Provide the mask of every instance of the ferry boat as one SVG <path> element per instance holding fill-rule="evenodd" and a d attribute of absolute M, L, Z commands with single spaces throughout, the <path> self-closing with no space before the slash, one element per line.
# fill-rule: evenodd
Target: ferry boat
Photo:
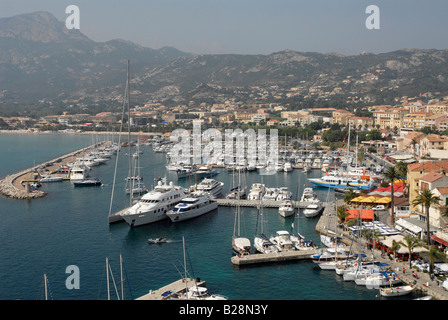
<path fill-rule="evenodd" d="M 134 227 L 162 220 L 169 217 L 165 214 L 176 205 L 187 195 L 185 189 L 180 186 L 175 186 L 172 181 L 168 186 L 164 177 L 163 181 L 159 181 L 157 186 L 152 190 L 142 196 L 140 200 L 128 209 L 121 213 L 121 217 L 132 227 Z"/>
<path fill-rule="evenodd" d="M 171 210 L 166 213 L 172 222 L 177 222 L 197 217 L 210 212 L 218 208 L 217 201 L 211 198 L 210 194 L 199 192 L 195 192 L 184 198 Z"/>
<path fill-rule="evenodd" d="M 312 185 L 317 187 L 332 188 L 347 188 L 367 190 L 371 189 L 373 185 L 372 183 L 359 179 L 352 177 L 346 176 L 342 176 L 326 175 L 320 178 L 312 178 L 308 179 L 312 184 Z"/>

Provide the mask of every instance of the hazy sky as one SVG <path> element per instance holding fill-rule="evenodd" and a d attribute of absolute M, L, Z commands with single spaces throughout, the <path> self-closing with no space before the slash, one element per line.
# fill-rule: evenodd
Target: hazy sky
<path fill-rule="evenodd" d="M 403 48 L 442 49 L 448 48 L 448 0 L 271 0 L 79 0 L 0 0 L 0 18 L 37 11 L 48 11 L 64 22 L 68 16 L 64 9 L 69 5 L 77 5 L 80 10 L 80 31 L 93 40 L 104 41 L 119 38 L 132 41 L 144 46 L 156 49 L 165 46 L 171 46 L 183 51 L 202 54 L 234 53 L 239 54 L 268 54 L 287 49 L 298 51 L 335 52 L 346 54 L 358 54 L 363 51 L 378 53 L 392 51 Z M 370 5 L 376 5 L 380 10 L 380 30 L 368 30 L 364 24 L 370 14 L 366 14 L 366 8 Z"/>

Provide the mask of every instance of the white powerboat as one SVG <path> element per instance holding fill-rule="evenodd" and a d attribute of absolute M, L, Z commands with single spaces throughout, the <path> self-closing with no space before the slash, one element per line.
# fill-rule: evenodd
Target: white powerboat
<path fill-rule="evenodd" d="M 77 166 L 73 166 L 70 173 L 70 180 L 83 180 L 87 178 L 89 170 L 86 166 L 82 165 L 75 165 Z"/>
<path fill-rule="evenodd" d="M 282 202 L 279 208 L 279 214 L 283 217 L 288 217 L 294 214 L 295 210 L 294 205 L 293 207 L 292 201 L 288 200 Z"/>
<path fill-rule="evenodd" d="M 122 213 L 121 216 L 131 227 L 134 227 L 162 220 L 169 217 L 165 213 L 170 210 L 183 199 L 186 195 L 185 189 L 180 186 L 175 186 L 171 181 L 169 185 L 166 184 L 166 180 L 164 177 L 163 182 L 159 181 L 157 186 L 152 190 L 142 196 L 140 200 Z"/>
<path fill-rule="evenodd" d="M 321 211 L 322 209 L 320 202 L 318 203 L 312 203 L 307 206 L 304 210 L 303 212 L 306 217 L 314 217 L 318 215 Z"/>
<path fill-rule="evenodd" d="M 251 189 L 247 198 L 248 198 L 248 200 L 261 200 L 265 192 L 265 185 L 260 183 L 256 183 L 252 185 Z"/>
<path fill-rule="evenodd" d="M 43 183 L 52 182 L 59 182 L 63 180 L 63 177 L 52 175 L 42 175 L 42 176 L 39 180 L 39 182 Z"/>
<path fill-rule="evenodd" d="M 222 191 L 224 183 L 211 178 L 206 178 L 198 184 L 193 187 L 193 190 L 197 190 L 196 191 L 209 193 L 212 197 L 217 197 Z"/>
<path fill-rule="evenodd" d="M 289 231 L 281 230 L 276 232 L 276 235 L 270 238 L 270 241 L 275 244 L 279 251 L 292 251 L 296 250 L 294 245 L 290 237 Z"/>
<path fill-rule="evenodd" d="M 301 201 L 302 202 L 315 202 L 318 200 L 317 195 L 311 187 L 306 187 L 308 188 L 305 188 L 302 194 Z"/>
<path fill-rule="evenodd" d="M 381 288 L 379 290 L 380 295 L 386 297 L 393 297 L 406 295 L 411 293 L 414 289 L 414 287 L 409 285 L 404 285 L 406 286 L 402 286 Z"/>
<path fill-rule="evenodd" d="M 177 222 L 197 217 L 210 212 L 218 208 L 217 201 L 212 198 L 210 194 L 204 193 L 195 192 L 184 198 L 171 210 L 166 213 L 172 222 Z"/>
<path fill-rule="evenodd" d="M 263 233 L 261 236 L 258 236 L 254 238 L 254 246 L 257 251 L 261 253 L 267 253 L 278 252 L 278 249 L 275 244 L 268 239 Z"/>
<path fill-rule="evenodd" d="M 227 298 L 221 295 L 214 294 L 210 294 L 207 288 L 205 287 L 197 286 L 193 286 L 195 287 L 190 287 L 186 294 L 186 298 L 190 300 L 227 300 Z"/>

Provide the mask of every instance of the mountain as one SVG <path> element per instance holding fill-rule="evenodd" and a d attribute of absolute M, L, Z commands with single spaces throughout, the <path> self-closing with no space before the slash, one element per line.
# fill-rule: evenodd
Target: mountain
<path fill-rule="evenodd" d="M 95 42 L 84 35 L 78 30 L 66 30 L 65 24 L 46 12 L 35 13 L 0 19 L 0 102 L 23 102 L 34 103 L 44 99 L 56 102 L 65 100 L 113 101 L 122 96 L 126 73 L 126 60 L 131 60 L 133 98 L 140 102 L 154 99 L 179 103 L 194 101 L 220 102 L 235 96 L 247 100 L 254 96 L 253 88 L 276 88 L 286 91 L 293 87 L 300 89 L 301 95 L 324 98 L 334 94 L 345 97 L 357 95 L 369 96 L 374 101 L 404 95 L 416 95 L 428 91 L 446 91 L 448 79 L 448 50 L 404 49 L 382 54 L 364 54 L 350 56 L 286 50 L 266 55 L 211 54 L 207 55 L 194 55 L 172 48 L 150 49 L 128 41 L 117 39 L 105 42 Z"/>
<path fill-rule="evenodd" d="M 0 96 L 3 101 L 30 102 L 42 99 L 63 99 L 72 98 L 85 92 L 99 92 L 106 86 L 110 92 L 116 86 L 119 90 L 116 95 L 122 94 L 126 73 L 126 61 L 131 59 L 133 71 L 137 73 L 139 69 L 163 64 L 176 58 L 189 55 L 173 48 L 164 48 L 157 50 L 146 48 L 131 42 L 119 39 L 103 42 L 94 42 L 76 29 L 68 30 L 63 22 L 58 21 L 54 16 L 46 12 L 37 12 L 8 18 L 0 18 L 0 91 Z"/>

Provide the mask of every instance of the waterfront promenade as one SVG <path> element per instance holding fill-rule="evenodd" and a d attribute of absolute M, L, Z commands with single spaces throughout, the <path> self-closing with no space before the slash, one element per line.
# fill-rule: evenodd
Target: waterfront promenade
<path fill-rule="evenodd" d="M 418 277 L 417 279 L 413 277 L 412 273 L 415 269 L 410 269 L 409 262 L 391 259 L 387 256 L 382 256 L 381 251 L 376 249 L 374 249 L 369 251 L 370 253 L 369 257 L 376 261 L 389 264 L 391 269 L 397 274 L 404 283 L 409 284 L 415 283 L 415 288 L 420 291 L 425 295 L 431 296 L 437 300 L 448 300 L 448 291 L 438 285 L 436 278 L 432 281 L 429 274 L 430 273 L 418 271 L 416 273 Z M 334 211 L 329 210 L 323 213 L 316 225 L 316 231 L 322 234 L 326 234 L 328 230 L 335 232 L 339 236 L 345 244 L 350 245 L 352 241 L 352 237 L 350 233 L 342 229 L 337 227 L 337 218 L 334 214 Z"/>

